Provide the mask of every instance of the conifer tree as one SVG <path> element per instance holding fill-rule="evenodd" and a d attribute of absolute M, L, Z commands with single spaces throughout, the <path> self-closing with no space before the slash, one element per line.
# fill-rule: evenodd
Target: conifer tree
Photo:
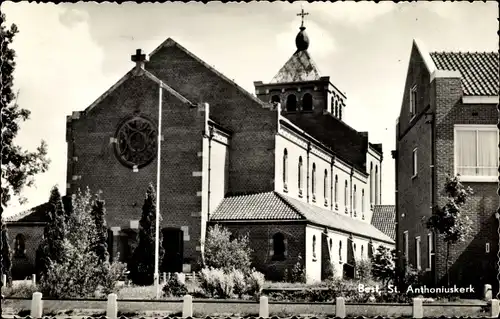
<path fill-rule="evenodd" d="M 58 262 L 62 259 L 64 251 L 64 240 L 67 235 L 67 231 L 66 222 L 67 216 L 64 210 L 61 195 L 56 185 L 51 189 L 51 194 L 49 200 L 49 207 L 46 213 L 48 222 L 44 229 L 44 235 L 42 241 L 37 250 L 36 257 L 37 261 L 36 262 L 37 272 L 39 276 L 45 274 L 49 263 L 49 261 Z"/>
<path fill-rule="evenodd" d="M 7 278 L 7 282 L 10 283 L 12 279 L 11 276 L 11 252 L 9 244 L 8 234 L 6 225 L 2 217 L 1 220 L 1 239 L 2 243 L 1 250 L 1 272 L 0 274 L 3 279 L 3 274 L 5 274 Z M 0 287 L 5 283 L 1 282 Z"/>
<path fill-rule="evenodd" d="M 102 200 L 97 195 L 92 205 L 91 215 L 95 224 L 95 237 L 92 249 L 98 257 L 101 262 L 107 261 L 109 258 L 107 243 L 107 230 L 105 218 L 105 214 L 104 201 Z"/>
<path fill-rule="evenodd" d="M 137 240 L 138 240 L 138 244 L 134 251 L 128 268 L 130 272 L 130 278 L 134 284 L 143 285 L 149 285 L 153 284 L 154 280 L 155 250 L 155 236 L 156 214 L 156 197 L 155 190 L 152 184 L 150 184 L 147 190 L 145 200 L 142 209 L 142 216 L 140 222 L 140 228 Z M 163 251 L 161 237 L 160 233 L 160 240 L 159 263 L 160 265 L 163 258 Z"/>

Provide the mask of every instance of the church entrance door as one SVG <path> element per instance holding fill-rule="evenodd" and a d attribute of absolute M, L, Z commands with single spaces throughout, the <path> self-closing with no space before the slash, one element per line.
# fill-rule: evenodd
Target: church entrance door
<path fill-rule="evenodd" d="M 164 255 L 162 271 L 171 273 L 176 272 L 182 272 L 183 258 L 183 230 L 176 228 L 164 228 L 162 231 L 163 236 L 163 240 L 162 245 L 164 249 Z"/>

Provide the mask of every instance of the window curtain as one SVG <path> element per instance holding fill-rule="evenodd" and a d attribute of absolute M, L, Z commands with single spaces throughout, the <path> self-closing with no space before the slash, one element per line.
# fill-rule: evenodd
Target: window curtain
<path fill-rule="evenodd" d="M 471 176 L 476 175 L 476 135 L 476 131 L 467 130 L 462 131 L 457 131 L 457 143 L 456 147 L 457 151 L 457 171 L 460 175 Z"/>
<path fill-rule="evenodd" d="M 478 137 L 477 153 L 478 165 L 477 174 L 481 176 L 495 176 L 498 168 L 498 147 L 497 143 L 498 137 L 498 133 L 495 129 L 494 131 L 477 131 Z"/>

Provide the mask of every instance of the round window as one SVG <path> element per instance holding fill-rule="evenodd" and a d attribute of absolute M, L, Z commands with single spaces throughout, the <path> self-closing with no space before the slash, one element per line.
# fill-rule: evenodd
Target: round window
<path fill-rule="evenodd" d="M 143 167 L 151 162 L 156 157 L 157 143 L 157 131 L 153 122 L 143 117 L 135 116 L 124 120 L 119 126 L 116 134 L 115 153 L 121 163 L 128 167 L 135 168 Z"/>

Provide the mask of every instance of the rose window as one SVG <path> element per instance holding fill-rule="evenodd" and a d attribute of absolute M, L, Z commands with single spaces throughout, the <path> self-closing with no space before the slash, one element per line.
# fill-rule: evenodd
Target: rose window
<path fill-rule="evenodd" d="M 149 120 L 142 117 L 133 117 L 123 122 L 118 128 L 116 136 L 115 151 L 118 158 L 124 165 L 133 168 L 140 168 L 150 163 L 156 157 L 157 143 L 157 131 L 154 124 Z"/>

